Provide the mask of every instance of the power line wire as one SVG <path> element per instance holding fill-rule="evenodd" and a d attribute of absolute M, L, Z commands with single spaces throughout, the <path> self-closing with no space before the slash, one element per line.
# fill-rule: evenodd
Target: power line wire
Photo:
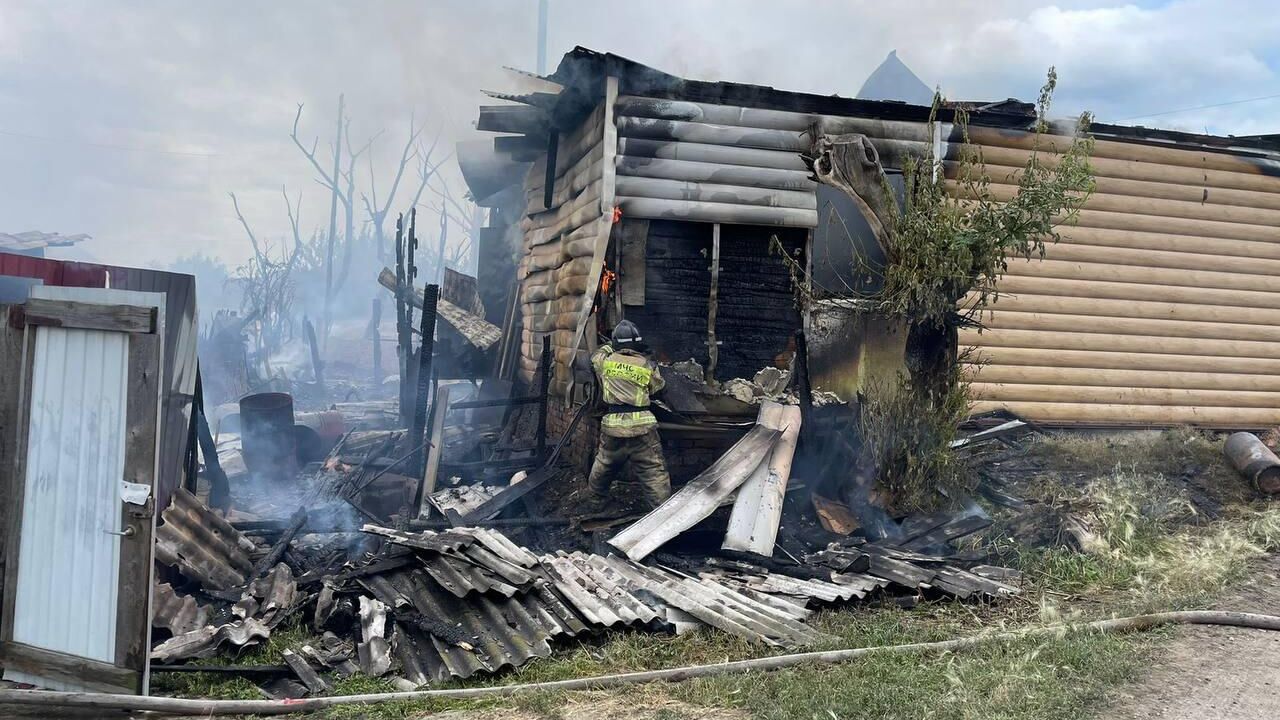
<path fill-rule="evenodd" d="M 60 139 L 44 136 L 14 132 L 0 129 L 0 135 L 56 143 L 87 146 L 124 151 L 183 156 L 196 157 L 216 157 L 218 153 L 206 153 L 186 151 L 178 151 L 100 143 L 87 141 Z"/>
<path fill-rule="evenodd" d="M 1177 109 L 1142 115 L 1129 117 L 1121 119 L 1117 122 L 1126 122 L 1134 120 L 1161 116 L 1196 110 L 1206 109 L 1254 102 L 1265 100 L 1280 98 L 1280 94 L 1271 95 L 1197 106 Z"/>

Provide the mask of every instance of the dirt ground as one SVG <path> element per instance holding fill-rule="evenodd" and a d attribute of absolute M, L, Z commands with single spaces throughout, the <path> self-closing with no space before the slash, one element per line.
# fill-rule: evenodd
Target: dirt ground
<path fill-rule="evenodd" d="M 1180 630 L 1175 638 L 1160 649 L 1148 675 L 1133 685 L 1119 691 L 1117 701 L 1098 716 L 1099 720 L 1250 720 L 1261 718 L 1280 718 L 1280 633 L 1236 628 L 1191 627 Z M 1280 558 L 1271 558 L 1253 579 L 1217 605 L 1217 609 L 1280 615 Z"/>

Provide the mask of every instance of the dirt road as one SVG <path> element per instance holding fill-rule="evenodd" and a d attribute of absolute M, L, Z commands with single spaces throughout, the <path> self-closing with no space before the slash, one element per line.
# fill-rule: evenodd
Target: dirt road
<path fill-rule="evenodd" d="M 1180 630 L 1176 638 L 1159 650 L 1149 674 L 1134 685 L 1122 689 L 1116 702 L 1099 715 L 1099 720 L 1253 720 L 1261 718 L 1280 718 L 1280 633 L 1245 629 L 1193 627 Z M 1252 580 L 1218 605 L 1217 609 L 1280 614 L 1280 559 L 1273 558 Z"/>

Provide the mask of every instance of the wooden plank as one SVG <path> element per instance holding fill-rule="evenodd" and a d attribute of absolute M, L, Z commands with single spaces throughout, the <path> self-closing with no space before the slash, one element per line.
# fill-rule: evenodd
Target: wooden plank
<path fill-rule="evenodd" d="M 7 669 L 86 685 L 91 691 L 121 693 L 133 693 L 138 677 L 136 672 L 116 667 L 110 664 L 7 641 L 0 644 L 0 665 Z"/>
<path fill-rule="evenodd" d="M 619 252 L 621 260 L 619 264 L 619 295 L 624 306 L 641 306 L 645 305 L 646 255 L 649 219 L 624 219 L 622 223 Z"/>
<path fill-rule="evenodd" d="M 501 491 L 465 515 L 462 520 L 465 525 L 472 525 L 494 515 L 539 487 L 555 474 L 554 467 L 542 467 L 528 474 L 525 479 Z"/>
<path fill-rule="evenodd" d="M 451 385 L 441 385 L 437 389 L 431 411 L 431 427 L 427 440 L 430 444 L 423 474 L 423 482 L 419 497 L 418 517 L 425 517 L 429 505 L 429 497 L 436 490 L 437 478 L 443 451 L 443 433 L 448 407 L 448 401 Z"/>
<path fill-rule="evenodd" d="M 716 321 L 718 309 L 718 290 L 719 280 L 721 223 L 713 223 L 712 252 L 710 271 L 710 288 L 708 300 L 708 322 L 707 329 L 708 363 L 706 371 L 706 377 L 709 382 L 714 382 L 718 357 L 719 343 L 716 336 Z"/>
<path fill-rule="evenodd" d="M 21 418 L 21 409 L 19 398 L 22 389 L 21 374 L 23 363 L 23 343 L 24 331 L 8 322 L 11 305 L 0 305 L 0 368 L 4 369 L 7 375 L 6 382 L 0 382 L 0 464 L 0 497 L 9 498 L 15 497 L 16 478 L 13 472 L 13 463 L 19 443 L 19 429 Z M 13 521 L 10 515 L 10 503 L 4 501 L 0 506 L 0 608 L 5 594 L 5 569 L 8 565 L 6 551 L 8 545 L 7 530 Z"/>
<path fill-rule="evenodd" d="M 161 392 L 164 385 L 162 340 L 159 335 L 133 335 L 129 342 L 129 380 L 126 410 L 126 425 L 124 481 L 150 486 L 151 494 L 143 506 L 121 503 L 121 527 L 130 534 L 122 538 L 116 628 L 116 666 L 135 672 L 136 692 L 142 692 L 150 644 L 150 601 L 152 582 L 152 551 L 155 520 L 155 495 L 159 458 L 159 425 Z"/>
<path fill-rule="evenodd" d="M 32 372 L 35 350 L 34 329 L 26 329 L 22 331 L 23 338 L 22 361 L 16 383 L 19 387 L 16 444 L 9 483 L 8 508 L 10 518 L 14 519 L 7 529 L 5 545 L 6 556 L 4 586 L 9 591 L 4 593 L 0 610 L 0 656 L 3 651 L 3 645 L 11 643 L 13 638 L 13 621 L 15 609 L 15 594 L 13 590 L 17 584 L 21 528 L 20 519 L 23 515 L 25 492 L 25 476 L 30 417 L 29 403 L 32 392 Z"/>
<path fill-rule="evenodd" d="M 69 328 L 113 331 L 129 333 L 154 334 L 157 328 L 157 308 L 129 305 L 88 303 L 82 302 L 32 298 L 24 305 L 25 321 L 28 325 L 42 325 Z"/>

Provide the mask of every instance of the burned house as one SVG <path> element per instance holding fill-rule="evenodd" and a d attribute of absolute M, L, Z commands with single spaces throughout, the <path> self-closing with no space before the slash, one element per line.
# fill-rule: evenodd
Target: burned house
<path fill-rule="evenodd" d="M 855 201 L 836 188 L 815 182 L 806 161 L 820 136 L 855 133 L 868 137 L 891 181 L 905 157 L 933 151 L 953 182 L 964 139 L 952 106 L 942 108 L 934 124 L 927 106 L 780 91 L 769 87 L 683 79 L 617 56 L 577 48 L 547 78 L 514 75 L 514 92 L 492 95 L 505 103 L 480 108 L 478 130 L 499 133 L 487 154 L 471 146 L 461 160 L 477 201 L 492 208 L 482 260 L 511 273 L 503 284 L 486 284 L 509 317 L 502 369 L 532 382 L 545 337 L 554 349 L 553 388 L 572 404 L 584 399 L 572 360 L 594 348 L 599 335 L 623 317 L 640 324 L 661 362 L 698 361 L 709 380 L 724 382 L 793 363 L 796 328 L 807 332 L 812 385 L 851 401 L 868 382 L 896 375 L 906 357 L 903 333 L 858 302 L 876 291 L 878 248 Z M 1198 425 L 1210 427 L 1258 427 L 1280 422 L 1280 388 L 1271 380 L 1280 362 L 1276 240 L 1280 240 L 1280 147 L 1272 137 L 1231 138 L 1095 124 L 1093 157 L 1096 191 L 1043 260 L 1011 262 L 999 287 L 1002 297 L 979 319 L 986 328 L 962 331 L 960 344 L 971 348 L 974 412 L 1007 409 L 1036 420 L 1065 425 Z M 980 150 L 997 199 L 1008 199 L 1017 189 L 1017 174 L 1034 151 L 1033 106 L 1006 101 L 967 104 L 969 142 Z M 1062 151 L 1072 129 L 1054 126 L 1045 150 Z M 798 301 L 793 276 L 808 277 L 807 298 Z"/>

